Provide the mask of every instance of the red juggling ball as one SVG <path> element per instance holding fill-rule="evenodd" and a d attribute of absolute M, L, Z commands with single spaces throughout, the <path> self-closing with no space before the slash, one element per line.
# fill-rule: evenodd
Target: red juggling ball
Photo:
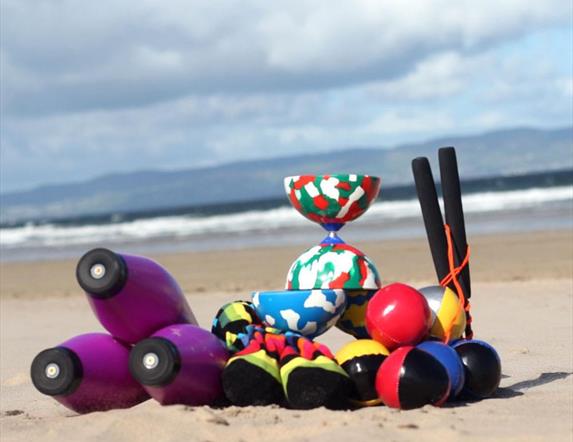
<path fill-rule="evenodd" d="M 426 337 L 430 329 L 432 322 L 431 311 L 426 299 L 419 291 L 405 284 L 399 283 L 393 283 L 377 291 L 368 303 L 366 314 L 366 327 L 371 337 L 381 343 L 391 351 L 401 346 L 416 345 Z"/>

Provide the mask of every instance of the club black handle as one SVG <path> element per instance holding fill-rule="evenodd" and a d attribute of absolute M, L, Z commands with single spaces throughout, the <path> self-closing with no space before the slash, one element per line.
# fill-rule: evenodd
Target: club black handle
<path fill-rule="evenodd" d="M 464 214 L 461 195 L 461 188 L 456 153 L 454 147 L 444 147 L 439 149 L 438 155 L 439 159 L 442 191 L 444 201 L 445 215 L 446 222 L 450 227 L 455 249 L 455 254 L 456 266 L 459 266 L 465 257 L 467 250 L 467 241 Z M 471 297 L 470 275 L 469 264 L 460 272 L 460 279 L 467 298 Z"/>
<path fill-rule="evenodd" d="M 445 234 L 443 220 L 439 204 L 435 185 L 429 161 L 426 157 L 417 157 L 412 162 L 412 169 L 425 227 L 429 245 L 432 256 L 437 277 L 440 282 L 449 272 L 449 268 L 447 254 L 447 243 Z M 453 284 L 448 285 L 455 290 Z"/>

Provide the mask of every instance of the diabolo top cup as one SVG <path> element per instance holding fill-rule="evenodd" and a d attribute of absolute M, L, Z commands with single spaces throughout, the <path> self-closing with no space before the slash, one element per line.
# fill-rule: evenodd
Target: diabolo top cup
<path fill-rule="evenodd" d="M 285 189 L 292 206 L 308 219 L 321 225 L 329 233 L 318 245 L 306 251 L 293 262 L 287 277 L 286 288 L 290 290 L 335 289 L 355 290 L 376 289 L 380 287 L 380 279 L 373 263 L 359 250 L 346 244 L 336 233 L 347 223 L 356 219 L 366 212 L 380 191 L 380 178 L 366 175 L 350 174 L 331 174 L 327 175 L 303 175 L 284 178 Z"/>
<path fill-rule="evenodd" d="M 305 175 L 286 177 L 284 181 L 285 190 L 293 207 L 308 219 L 320 224 L 329 232 L 336 232 L 345 224 L 363 215 L 377 197 L 380 190 L 380 178 L 367 175 L 349 174 L 333 174 L 331 175 Z"/>

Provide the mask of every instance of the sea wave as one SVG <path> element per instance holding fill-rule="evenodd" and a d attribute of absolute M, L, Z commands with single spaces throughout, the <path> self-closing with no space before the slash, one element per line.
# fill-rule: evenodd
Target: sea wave
<path fill-rule="evenodd" d="M 203 217 L 191 216 L 167 216 L 98 225 L 66 226 L 52 224 L 38 225 L 29 224 L 21 227 L 0 229 L 0 247 L 7 249 L 30 246 L 37 247 L 59 247 L 95 243 L 102 241 L 113 243 L 135 242 L 151 239 L 191 237 L 199 235 L 209 235 L 264 231 L 275 231 L 281 229 L 308 225 L 308 221 L 289 206 L 266 210 L 256 210 L 238 213 Z M 496 192 L 484 192 L 466 195 L 463 199 L 464 209 L 467 214 L 507 211 L 515 210 L 558 202 L 573 202 L 573 185 L 556 187 Z M 419 202 L 415 199 L 375 203 L 360 221 L 371 222 L 382 219 L 396 219 L 420 217 Z"/>

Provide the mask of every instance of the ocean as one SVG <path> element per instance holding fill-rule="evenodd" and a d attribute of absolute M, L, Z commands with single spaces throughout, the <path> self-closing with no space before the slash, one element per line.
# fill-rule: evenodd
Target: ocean
<path fill-rule="evenodd" d="M 273 200 L 247 202 L 134 213 L 116 213 L 94 216 L 20 223 L 16 225 L 4 225 L 0 227 L 0 260 L 4 262 L 76 258 L 92 247 L 106 247 L 127 253 L 146 254 L 168 252 L 219 250 L 300 244 L 302 248 L 316 244 L 326 235 L 323 230 L 290 207 L 286 197 Z M 463 200 L 469 241 L 474 234 L 573 229 L 573 169 L 507 177 L 492 177 L 463 181 L 462 186 L 464 194 Z M 383 188 L 379 199 L 364 216 L 344 227 L 339 235 L 348 242 L 425 237 L 425 232 L 413 185 Z"/>

